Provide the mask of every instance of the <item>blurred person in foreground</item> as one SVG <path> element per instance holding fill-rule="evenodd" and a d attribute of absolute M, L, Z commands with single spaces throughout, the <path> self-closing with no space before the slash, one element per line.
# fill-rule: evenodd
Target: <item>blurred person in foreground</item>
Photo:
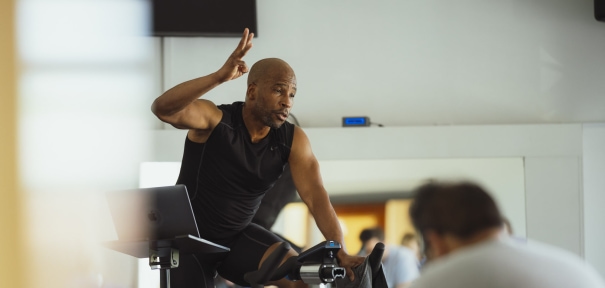
<path fill-rule="evenodd" d="M 588 287 L 600 288 L 605 287 L 604 281 L 593 268 L 576 255 L 559 248 L 540 243 L 521 244 L 502 233 L 503 219 L 495 201 L 482 187 L 470 182 L 450 183 L 433 182 L 419 187 L 415 192 L 415 198 L 410 210 L 410 216 L 415 227 L 422 237 L 428 260 L 422 271 L 421 276 L 412 284 L 413 288 L 434 287 L 464 288 L 475 287 L 506 287 L 529 288 Z"/>
<path fill-rule="evenodd" d="M 388 287 L 397 288 L 402 288 L 409 287 L 412 281 L 418 277 L 419 275 L 418 263 L 415 252 L 408 248 L 403 246 L 389 245 L 385 245 L 382 261 L 384 274 Z M 364 229 L 359 236 L 362 246 L 358 256 L 366 256 L 370 254 L 377 243 L 384 243 L 384 231 L 378 227 Z"/>

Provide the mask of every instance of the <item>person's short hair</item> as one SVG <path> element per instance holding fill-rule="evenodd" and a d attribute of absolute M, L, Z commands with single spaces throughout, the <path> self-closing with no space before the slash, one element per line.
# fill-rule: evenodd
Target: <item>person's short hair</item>
<path fill-rule="evenodd" d="M 360 242 L 364 243 L 371 239 L 375 237 L 380 241 L 384 241 L 384 231 L 379 227 L 374 227 L 372 228 L 367 228 L 363 230 L 362 231 L 359 236 Z"/>
<path fill-rule="evenodd" d="M 472 182 L 431 182 L 421 186 L 414 191 L 415 198 L 410 207 L 410 216 L 415 227 L 422 235 L 429 230 L 433 231 L 441 235 L 450 234 L 460 238 L 465 239 L 481 231 L 489 228 L 502 227 L 502 217 L 495 201 L 483 188 Z"/>

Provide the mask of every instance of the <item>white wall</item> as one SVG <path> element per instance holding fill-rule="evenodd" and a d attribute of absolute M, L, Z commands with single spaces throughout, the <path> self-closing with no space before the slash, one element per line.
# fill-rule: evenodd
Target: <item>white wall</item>
<path fill-rule="evenodd" d="M 549 243 L 562 247 L 579 255 L 583 254 L 582 248 L 583 244 L 582 230 L 581 185 L 580 157 L 525 157 L 526 190 L 525 192 L 527 209 L 528 238 Z"/>
<path fill-rule="evenodd" d="M 603 275 L 605 270 L 605 248 L 603 244 L 605 243 L 605 229 L 603 229 L 603 219 L 605 219 L 605 212 L 603 208 L 603 203 L 605 203 L 605 124 L 584 124 L 583 131 L 583 186 L 584 196 L 583 201 L 584 211 L 585 251 L 587 261 L 596 267 Z"/>
<path fill-rule="evenodd" d="M 363 160 L 350 159 L 346 160 L 319 160 L 324 186 L 331 196 L 344 195 L 349 199 L 357 197 L 364 197 L 364 194 L 383 194 L 383 197 L 398 198 L 409 196 L 409 192 L 430 179 L 449 180 L 465 180 L 472 181 L 482 186 L 489 191 L 496 200 L 502 213 L 507 217 L 515 231 L 515 236 L 526 237 L 526 222 L 525 179 L 524 162 L 522 157 L 501 157 L 499 158 L 461 158 L 397 159 Z"/>
<path fill-rule="evenodd" d="M 289 62 L 298 74 L 298 91 L 293 112 L 304 127 L 339 127 L 342 116 L 367 115 L 375 122 L 390 126 L 446 124 L 500 124 L 553 123 L 605 121 L 605 82 L 601 78 L 605 73 L 605 23 L 594 21 L 592 0 L 477 0 L 455 1 L 433 0 L 383 1 L 340 0 L 326 1 L 316 0 L 296 1 L 265 0 L 257 1 L 259 36 L 245 59 L 249 65 L 262 58 L 279 57 Z M 165 38 L 165 89 L 181 82 L 213 72 L 222 65 L 239 40 L 234 38 L 194 38 Z M 207 98 L 223 103 L 244 99 L 245 81 L 241 79 L 226 84 L 208 94 Z"/>

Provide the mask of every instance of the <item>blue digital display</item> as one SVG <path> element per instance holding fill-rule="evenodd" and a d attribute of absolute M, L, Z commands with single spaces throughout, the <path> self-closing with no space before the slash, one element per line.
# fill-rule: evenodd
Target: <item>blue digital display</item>
<path fill-rule="evenodd" d="M 343 127 L 360 126 L 369 126 L 370 124 L 369 118 L 367 117 L 343 117 L 343 123 L 342 121 Z"/>

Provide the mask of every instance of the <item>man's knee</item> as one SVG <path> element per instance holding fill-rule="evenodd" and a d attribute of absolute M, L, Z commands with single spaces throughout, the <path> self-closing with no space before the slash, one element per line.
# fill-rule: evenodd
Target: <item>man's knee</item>
<path fill-rule="evenodd" d="M 265 252 L 258 266 L 259 269 L 267 258 L 284 242 L 277 242 L 270 246 Z M 294 249 L 290 248 L 290 249 L 284 257 L 280 263 L 280 265 L 284 263 L 287 260 L 292 257 L 296 257 L 299 255 L 298 254 Z"/>

